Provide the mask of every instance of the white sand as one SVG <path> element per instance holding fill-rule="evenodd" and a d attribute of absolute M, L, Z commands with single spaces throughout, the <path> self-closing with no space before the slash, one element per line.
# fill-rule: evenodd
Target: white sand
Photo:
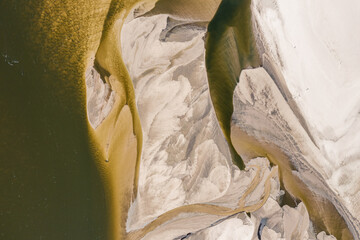
<path fill-rule="evenodd" d="M 239 82 L 234 92 L 234 108 L 232 128 L 232 139 L 235 144 L 237 135 L 233 135 L 237 127 L 248 135 L 256 139 L 264 146 L 270 144 L 276 146 L 286 157 L 292 166 L 292 175 L 295 175 L 304 182 L 306 186 L 322 198 L 327 199 L 332 202 L 347 223 L 350 230 L 357 238 L 359 231 L 359 224 L 356 213 L 349 211 L 347 203 L 341 196 L 332 191 L 326 181 L 326 177 L 332 173 L 328 168 L 322 168 L 321 163 L 326 162 L 319 149 L 315 146 L 286 101 L 272 79 L 263 68 L 256 68 L 242 71 Z M 291 184 L 290 179 L 285 179 L 284 183 L 288 190 L 297 191 Z M 274 160 L 285 166 L 286 162 L 277 155 Z M 267 148 L 268 154 L 276 154 L 274 152 L 270 153 Z M 242 151 L 235 146 L 240 153 Z"/>
<path fill-rule="evenodd" d="M 319 164 L 321 169 L 329 173 L 326 177 L 329 184 L 341 197 L 350 211 L 356 216 L 360 217 L 360 177 L 359 173 L 360 169 L 360 69 L 358 65 L 360 61 L 360 16 L 360 2 L 355 0 L 348 2 L 338 0 L 330 1 L 323 0 L 315 1 L 310 0 L 298 1 L 280 0 L 276 1 L 264 0 L 253 0 L 252 11 L 267 54 L 272 58 L 274 63 L 279 66 L 293 98 L 297 104 L 320 151 L 324 158 L 314 159 Z"/>
<path fill-rule="evenodd" d="M 144 143 L 140 169 L 138 196 L 131 207 L 127 224 L 128 231 L 141 228 L 159 215 L 177 207 L 193 203 L 210 203 L 228 207 L 236 208 L 239 200 L 255 176 L 255 170 L 240 171 L 232 164 L 226 142 L 218 125 L 210 99 L 206 76 L 204 57 L 204 29 L 189 27 L 168 34 L 168 15 L 158 15 L 146 18 L 142 17 L 128 21 L 124 26 L 122 34 L 122 53 L 134 85 L 138 109 L 142 126 Z M 144 239 L 171 239 L 187 235 L 191 239 L 256 239 L 259 225 L 262 218 L 271 218 L 270 225 L 266 225 L 264 232 L 269 235 L 274 234 L 281 237 L 296 234 L 308 236 L 309 218 L 303 204 L 294 210 L 288 207 L 281 208 L 277 202 L 282 194 L 278 178 L 271 181 L 271 195 L 267 203 L 250 218 L 243 214 L 224 219 L 218 224 L 213 224 L 222 217 L 204 214 L 192 213 L 183 214 L 165 223 L 146 235 Z M 246 206 L 259 202 L 264 191 L 264 182 L 270 172 L 269 162 L 263 158 L 252 159 L 247 165 L 259 165 L 262 173 L 260 182 L 246 200 Z M 289 219 L 298 225 L 288 224 Z"/>
<path fill-rule="evenodd" d="M 234 168 L 232 164 L 226 142 L 219 127 L 212 108 L 208 90 L 204 59 L 204 46 L 203 37 L 206 29 L 199 29 L 194 33 L 194 28 L 187 29 L 193 37 L 183 42 L 161 41 L 161 34 L 167 25 L 167 15 L 159 15 L 147 18 L 137 18 L 124 25 L 122 33 L 122 48 L 124 59 L 134 84 L 137 104 L 143 131 L 143 147 L 140 171 L 138 198 L 133 206 L 133 223 L 138 222 L 136 226 L 140 226 L 164 212 L 185 204 L 211 201 L 225 194 L 230 183 Z"/>
<path fill-rule="evenodd" d="M 99 74 L 92 65 L 89 69 L 87 69 L 85 78 L 86 82 L 87 107 L 87 114 L 90 125 L 95 129 L 99 126 L 102 121 L 107 117 L 111 110 L 115 102 L 115 91 L 112 90 L 109 83 L 104 83 Z"/>
<path fill-rule="evenodd" d="M 196 32 L 192 39 L 184 42 L 164 42 L 159 39 L 162 31 L 167 25 L 167 15 L 161 15 L 148 18 L 138 18 L 125 25 L 122 32 L 123 54 L 131 77 L 134 83 L 137 103 L 142 126 L 144 143 L 140 169 L 139 190 L 138 197 L 131 210 L 131 216 L 129 224 L 132 228 L 140 227 L 160 214 L 179 206 L 190 203 L 206 202 L 221 196 L 226 192 L 231 178 L 230 157 L 225 141 L 218 126 L 209 98 L 204 61 L 204 43 L 202 39 L 205 29 Z"/>
<path fill-rule="evenodd" d="M 144 141 L 139 183 L 139 194 L 129 213 L 128 230 L 139 228 L 163 213 L 176 207 L 194 203 L 208 202 L 229 207 L 236 207 L 237 202 L 255 175 L 254 171 L 240 171 L 232 164 L 226 142 L 218 125 L 209 96 L 204 59 L 204 29 L 189 25 L 189 20 L 169 19 L 167 15 L 159 15 L 146 18 L 138 18 L 127 21 L 122 32 L 122 52 L 135 88 L 136 99 L 144 135 Z M 254 0 L 252 6 L 254 15 L 264 46 L 264 50 L 279 68 L 317 146 L 306 147 L 311 153 L 307 160 L 339 195 L 341 200 L 355 217 L 360 216 L 360 177 L 357 173 L 360 169 L 360 119 L 359 115 L 360 103 L 360 87 L 358 63 L 360 59 L 360 29 L 352 27 L 360 24 L 360 18 L 356 18 L 360 8 L 360 2 L 345 5 L 339 1 L 281 1 Z M 263 239 L 291 239 L 306 239 L 312 237 L 306 208 L 301 204 L 296 208 L 280 207 L 277 201 L 280 194 L 279 182 L 274 180 L 272 186 L 272 195 L 263 207 L 250 218 L 243 214 L 236 215 L 210 227 L 219 217 L 208 215 L 186 214 L 146 235 L 148 239 L 165 239 L 185 235 L 190 232 L 189 239 L 236 239 L 256 239 L 257 231 L 261 220 L 266 217 L 267 221 L 262 230 Z M 109 84 L 103 83 L 95 69 L 89 69 L 86 74 L 88 111 L 89 122 L 94 129 L 106 118 L 114 103 L 114 94 Z M 270 171 L 267 161 L 252 160 L 263 168 L 264 174 L 261 182 L 247 200 L 248 204 L 257 203 L 261 198 L 265 177 Z M 295 134 L 302 144 L 313 144 L 302 129 Z M 316 239 L 333 239 L 320 232 Z M 304 172 L 304 178 L 312 179 Z"/>

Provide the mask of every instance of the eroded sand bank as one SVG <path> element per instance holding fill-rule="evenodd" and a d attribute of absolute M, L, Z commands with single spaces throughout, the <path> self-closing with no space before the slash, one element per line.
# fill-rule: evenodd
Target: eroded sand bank
<path fill-rule="evenodd" d="M 336 192 L 344 205 L 359 222 L 360 210 L 359 200 L 360 196 L 359 186 L 360 146 L 360 117 L 359 113 L 360 105 L 360 94 L 359 68 L 357 64 L 360 59 L 360 33 L 359 28 L 351 27 L 360 24 L 360 20 L 358 16 L 360 5 L 359 1 L 352 1 L 345 5 L 340 1 L 336 0 L 331 2 L 321 0 L 316 2 L 310 1 L 261 1 L 255 0 L 251 3 L 254 22 L 256 39 L 261 53 L 266 53 L 272 63 L 276 65 L 283 78 L 289 93 L 288 97 L 289 103 L 295 103 L 302 118 L 302 124 L 317 147 L 323 158 L 314 160 L 322 170 L 328 173 L 323 176 L 328 185 Z M 265 68 L 269 70 L 265 64 Z"/>
<path fill-rule="evenodd" d="M 131 239 L 137 239 L 144 236 L 150 239 L 162 236 L 182 237 L 185 232 L 192 232 L 186 237 L 206 236 L 211 239 L 210 231 L 215 231 L 218 219 L 226 225 L 231 222 L 245 224 L 244 231 L 252 230 L 254 238 L 264 216 L 272 211 L 266 204 L 279 201 L 280 190 L 270 198 L 272 189 L 271 177 L 258 181 L 257 173 L 251 182 L 245 171 L 239 171 L 231 160 L 231 143 L 230 152 L 225 140 L 229 133 L 226 121 L 230 111 L 221 116 L 221 96 L 213 97 L 216 92 L 216 69 L 207 64 L 213 74 L 208 75 L 214 92 L 210 96 L 207 84 L 203 39 L 206 23 L 213 12 L 197 15 L 192 11 L 169 15 L 155 15 L 165 11 L 163 3 L 155 6 L 153 11 L 140 17 L 138 12 L 124 20 L 129 11 L 120 13 L 107 31 L 95 59 L 110 74 L 104 80 L 112 90 L 103 91 L 106 100 L 115 99 L 113 103 L 99 107 L 99 118 L 96 123 L 95 137 L 99 143 L 103 160 L 99 165 L 107 185 L 113 219 L 112 232 L 115 238 L 126 236 Z M 281 168 L 281 179 L 287 190 L 304 202 L 309 209 L 319 208 L 317 212 L 310 210 L 311 218 L 319 229 L 324 229 L 342 239 L 351 239 L 351 233 L 356 235 L 358 227 L 356 221 L 329 188 L 323 177 L 329 173 L 322 170 L 314 160 L 323 158 L 313 145 L 314 141 L 308 131 L 295 104 L 288 104 L 265 71 L 259 69 L 254 72 L 242 71 L 247 81 L 240 81 L 245 92 L 236 92 L 243 102 L 253 102 L 250 107 L 240 114 L 234 111 L 231 138 L 240 154 L 248 160 L 257 156 L 266 156 Z M 293 212 L 288 219 L 274 218 L 283 223 L 281 228 L 271 228 L 269 224 L 263 227 L 264 237 L 314 237 L 310 228 L 306 208 L 301 204 L 296 208 L 283 207 L 282 212 Z M 222 56 L 222 61 L 235 59 L 235 68 L 227 66 L 231 81 L 224 91 L 232 90 L 237 80 L 230 77 L 246 66 L 259 63 L 252 44 L 245 41 L 243 46 L 247 60 L 233 54 Z M 221 36 L 229 41 L 232 50 L 239 42 L 237 28 L 229 28 Z M 253 212 L 257 210 L 263 213 L 253 214 L 251 219 L 244 215 L 222 218 L 215 216 L 227 216 L 243 211 Z M 260 105 L 254 105 L 254 99 L 267 99 L 271 92 L 275 96 L 267 102 L 260 101 Z M 183 226 L 187 219 L 198 219 L 199 225 Z M 244 198 L 254 196 L 253 206 L 246 206 Z M 149 4 L 140 8 L 143 14 L 155 5 Z M 207 50 L 212 53 L 220 50 L 215 45 Z M 234 101 L 235 110 L 246 105 Z M 226 138 L 222 136 L 218 121 L 219 117 Z M 135 199 L 127 218 L 126 213 L 132 199 Z M 290 219 L 298 219 L 293 225 L 284 223 Z M 269 112 L 268 104 L 275 104 L 273 110 Z M 177 12 L 180 6 L 170 4 Z M 125 233 L 125 220 L 130 234 Z M 261 80 L 253 84 L 251 78 Z M 120 31 L 125 20 L 125 31 Z M 140 178 L 137 171 L 141 165 Z M 121 58 L 125 57 L 126 68 Z M 326 237 L 321 232 L 319 239 Z M 260 83 L 260 88 L 252 87 Z M 301 228 L 295 230 L 296 223 Z M 140 151 L 143 155 L 140 164 Z M 328 211 L 334 211 L 330 217 Z M 245 18 L 244 25 L 249 23 Z M 137 108 L 141 111 L 138 117 Z M 209 63 L 214 59 L 208 58 Z M 140 121 L 143 128 L 141 132 Z"/>
<path fill-rule="evenodd" d="M 233 115 L 232 138 L 238 152 L 245 158 L 251 158 L 259 155 L 268 156 L 271 161 L 280 166 L 282 182 L 287 190 L 305 203 L 315 224 L 321 229 L 326 230 L 340 239 L 352 239 L 352 234 L 357 238 L 358 228 L 356 220 L 344 206 L 342 202 L 327 184 L 324 178 L 327 174 L 318 165 L 317 161 L 323 157 L 303 128 L 272 79 L 262 67 L 257 69 L 245 70 L 241 74 L 239 83 L 234 94 L 234 102 L 235 110 Z"/>
<path fill-rule="evenodd" d="M 145 236 L 151 239 L 159 236 L 176 237 L 187 231 L 194 232 L 193 237 L 200 233 L 199 229 L 207 229 L 215 220 L 214 215 L 229 215 L 239 212 L 242 208 L 234 208 L 234 203 L 245 204 L 241 198 L 251 193 L 259 197 L 254 199 L 255 207 L 242 209 L 251 212 L 263 206 L 267 201 L 270 188 L 265 182 L 253 182 L 246 184 L 247 178 L 232 164 L 230 156 L 226 149 L 221 150 L 225 145 L 220 143 L 225 140 L 219 133 L 219 126 L 214 119 L 214 115 L 207 88 L 204 61 L 203 37 L 204 29 L 193 25 L 189 21 L 183 20 L 184 24 L 178 18 L 176 26 L 182 31 L 175 31 L 171 26 L 174 22 L 169 16 L 161 15 L 128 20 L 124 28 L 122 45 L 127 67 L 134 84 L 136 99 L 144 134 L 144 145 L 140 172 L 139 193 L 136 200 L 129 213 L 128 228 L 130 232 L 128 237 L 134 239 Z M 209 187 L 205 180 L 212 180 L 206 175 L 223 176 L 223 173 L 230 178 L 225 191 L 215 192 L 202 192 L 201 185 Z M 200 149 L 205 147 L 204 142 L 212 141 L 219 146 L 224 157 L 209 159 L 209 152 L 204 152 L 204 161 L 201 160 Z M 181 226 L 188 217 L 192 218 L 203 219 L 201 225 Z M 184 196 L 181 185 L 186 186 L 188 181 L 192 182 L 192 189 L 196 190 L 197 196 L 190 191 Z M 291 234 L 291 225 L 278 229 L 278 235 Z M 298 234 L 311 234 L 305 226 Z M 261 218 L 257 220 L 255 216 L 252 224 L 259 226 Z M 226 163 L 223 168 L 212 168 L 222 162 Z M 264 188 L 265 193 L 261 201 L 262 193 L 257 188 Z M 205 201 L 213 204 L 209 205 L 202 203 L 188 204 L 194 202 L 201 202 Z M 218 155 L 217 150 L 212 150 L 212 155 Z M 192 168 L 201 170 L 193 174 Z M 204 170 L 204 164 L 209 166 L 209 170 Z M 201 213 L 208 213 L 202 217 L 197 215 Z M 208 173 L 216 170 L 216 175 Z M 188 35 L 186 39 L 181 34 Z M 178 158 L 183 151 L 183 157 Z M 183 24 L 188 27 L 182 29 Z M 308 216 L 303 218 L 308 221 Z M 174 185 L 174 179 L 178 182 Z M 190 34 L 185 34 L 187 30 Z"/>

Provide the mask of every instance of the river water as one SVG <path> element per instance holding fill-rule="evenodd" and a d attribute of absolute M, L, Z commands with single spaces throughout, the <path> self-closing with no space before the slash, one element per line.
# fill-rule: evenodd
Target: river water
<path fill-rule="evenodd" d="M 84 55 L 92 46 L 90 35 L 97 31 L 101 32 L 102 24 L 91 26 L 86 20 L 93 9 L 97 8 L 95 1 L 84 3 L 81 9 L 77 2 L 52 3 L 51 1 L 1 1 L 0 6 L 0 136 L 0 239 L 107 239 L 107 212 L 103 186 L 95 164 L 95 155 L 93 149 L 93 143 L 89 136 L 85 105 L 85 97 L 83 77 Z M 97 21 L 104 19 L 106 11 L 99 13 Z"/>
<path fill-rule="evenodd" d="M 96 162 L 105 160 L 99 154 L 98 145 L 91 136 L 87 120 L 86 111 L 84 73 L 89 53 L 95 53 L 100 42 L 105 19 L 114 17 L 121 7 L 108 1 L 66 1 L 59 3 L 48 1 L 19 1 L 0 2 L 0 93 L 0 239 L 108 239 L 109 211 L 106 196 L 106 189 Z M 250 4 L 250 0 L 224 0 L 209 26 L 206 41 L 206 60 L 211 98 L 220 124 L 225 136 L 230 144 L 230 121 L 233 110 L 232 97 L 241 70 L 248 67 L 256 67 L 260 65 L 252 35 Z M 240 168 L 244 167 L 242 159 L 231 146 L 234 161 Z"/>

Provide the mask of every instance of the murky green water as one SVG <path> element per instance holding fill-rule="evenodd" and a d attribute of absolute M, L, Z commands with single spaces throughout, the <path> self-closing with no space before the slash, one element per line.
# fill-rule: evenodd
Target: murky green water
<path fill-rule="evenodd" d="M 101 32 L 102 25 L 101 18 L 105 18 L 106 12 L 85 12 L 96 8 L 95 1 L 83 1 L 75 4 L 69 1 L 54 3 L 50 1 L 37 1 L 1 1 L 0 6 L 0 161 L 0 239 L 107 239 L 107 210 L 105 205 L 104 190 L 95 166 L 95 161 L 87 126 L 83 77 L 83 64 L 84 54 L 95 39 L 96 32 Z M 97 13 L 101 26 L 89 22 Z M 81 3 L 83 8 L 76 7 Z"/>
<path fill-rule="evenodd" d="M 250 0 L 223 0 L 220 5 L 216 14 L 208 27 L 208 32 L 206 40 L 206 64 L 209 84 L 211 97 L 215 110 L 216 114 L 225 136 L 228 142 L 231 143 L 230 134 L 230 124 L 233 111 L 233 106 L 232 102 L 233 96 L 233 92 L 237 83 L 242 69 L 250 67 L 257 67 L 261 64 L 257 55 L 254 41 L 252 36 L 251 21 Z M 244 164 L 240 157 L 236 152 L 230 143 L 231 152 L 235 163 L 243 170 Z"/>

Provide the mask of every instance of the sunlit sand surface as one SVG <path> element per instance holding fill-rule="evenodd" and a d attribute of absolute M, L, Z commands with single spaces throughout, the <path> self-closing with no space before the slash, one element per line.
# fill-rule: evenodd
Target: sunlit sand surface
<path fill-rule="evenodd" d="M 344 27 L 353 24 L 360 5 L 355 3 L 344 6 L 338 2 L 303 2 L 292 5 L 285 1 L 232 0 L 86 1 L 68 1 L 56 2 L 44 0 L 0 3 L 0 51 L 1 55 L 0 70 L 0 124 L 5 127 L 0 133 L 0 158 L 6 160 L 0 165 L 2 195 L 0 209 L 0 238 L 9 239 L 89 239 L 228 239 L 235 237 L 242 239 L 359 239 L 359 195 L 357 169 L 359 165 L 358 156 L 359 103 L 356 64 L 360 48 L 355 45 L 359 31 Z M 354 40 L 347 42 L 350 29 Z M 313 4 L 307 17 L 307 4 Z"/>

